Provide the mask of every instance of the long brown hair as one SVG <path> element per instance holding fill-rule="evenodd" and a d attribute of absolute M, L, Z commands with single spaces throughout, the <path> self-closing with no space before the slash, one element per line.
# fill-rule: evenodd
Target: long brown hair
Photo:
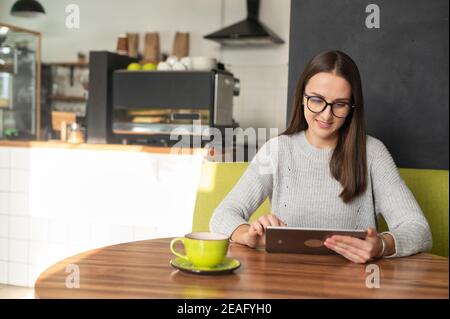
<path fill-rule="evenodd" d="M 346 203 L 351 201 L 360 194 L 364 193 L 367 187 L 366 137 L 365 131 L 364 112 L 364 104 L 360 74 L 356 64 L 349 56 L 342 52 L 338 51 L 325 51 L 315 56 L 306 66 L 298 81 L 294 98 L 293 108 L 290 123 L 288 127 L 281 135 L 291 135 L 306 130 L 308 126 L 304 113 L 303 99 L 305 87 L 311 77 L 318 73 L 323 72 L 334 73 L 344 78 L 350 83 L 352 91 L 352 103 L 357 106 L 351 110 L 339 132 L 338 141 L 330 161 L 330 171 L 333 177 L 342 185 L 343 189 L 339 196 Z"/>

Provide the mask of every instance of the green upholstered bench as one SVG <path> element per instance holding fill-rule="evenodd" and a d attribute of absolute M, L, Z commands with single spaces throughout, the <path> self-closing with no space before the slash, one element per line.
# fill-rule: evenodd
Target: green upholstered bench
<path fill-rule="evenodd" d="M 433 240 L 433 246 L 432 253 L 448 257 L 449 197 L 449 175 L 448 170 L 408 169 L 399 168 L 399 172 L 414 195 L 426 216 L 432 230 Z M 230 163 L 207 162 L 203 164 L 194 213 L 192 231 L 208 231 L 209 227 L 209 222 L 213 212 L 220 203 L 234 186 L 248 166 L 248 162 Z M 263 203 L 251 217 L 250 222 L 261 216 L 270 212 L 270 204 L 267 198 Z M 387 229 L 386 224 L 382 218 L 379 221 L 379 230 L 383 231 Z"/>

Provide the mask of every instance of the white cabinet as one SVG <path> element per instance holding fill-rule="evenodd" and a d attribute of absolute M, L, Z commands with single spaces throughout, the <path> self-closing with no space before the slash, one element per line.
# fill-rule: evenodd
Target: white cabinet
<path fill-rule="evenodd" d="M 183 155 L 157 154 L 129 151 L 92 150 L 35 147 L 29 148 L 0 146 L 0 283 L 32 286 L 41 271 L 61 259 L 94 248 L 129 241 L 181 235 L 190 232 L 203 155 Z"/>

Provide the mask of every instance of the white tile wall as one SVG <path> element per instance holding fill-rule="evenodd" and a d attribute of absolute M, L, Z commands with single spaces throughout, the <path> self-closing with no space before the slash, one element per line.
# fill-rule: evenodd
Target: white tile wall
<path fill-rule="evenodd" d="M 135 241 L 151 239 L 156 238 L 157 232 L 157 228 L 155 227 L 134 227 L 134 239 Z"/>
<path fill-rule="evenodd" d="M 0 168 L 9 168 L 10 166 L 10 149 L 5 147 L 1 147 L 0 150 Z"/>
<path fill-rule="evenodd" d="M 227 66 L 241 82 L 241 91 L 239 96 L 234 99 L 233 116 L 243 129 L 251 127 L 256 128 L 277 128 L 280 133 L 286 126 L 287 91 L 288 77 L 288 68 L 287 64 L 270 65 L 234 65 L 232 64 Z M 269 135 L 269 130 L 267 130 L 267 137 L 262 140 L 265 140 L 278 134 Z"/>
<path fill-rule="evenodd" d="M 9 241 L 9 260 L 15 262 L 27 263 L 28 261 L 28 256 L 29 242 L 25 240 L 21 240 L 11 239 Z"/>
<path fill-rule="evenodd" d="M 12 169 L 10 172 L 10 190 L 13 192 L 17 192 L 26 193 L 29 191 L 30 179 L 30 173 L 28 170 L 16 169 Z"/>
<path fill-rule="evenodd" d="M 5 215 L 0 215 L 0 238 L 7 238 L 9 235 L 9 216 Z"/>
<path fill-rule="evenodd" d="M 110 239 L 110 226 L 107 224 L 96 223 L 92 223 L 90 229 L 91 227 L 90 234 L 90 241 L 93 247 L 101 247 L 107 245 L 111 242 Z"/>
<path fill-rule="evenodd" d="M 28 257 L 29 264 L 34 265 L 41 265 L 45 264 L 46 261 L 50 259 L 51 255 L 50 247 L 48 243 L 46 242 L 31 241 L 29 246 Z"/>
<path fill-rule="evenodd" d="M 31 149 L 29 148 L 21 148 L 17 147 L 19 148 L 12 148 L 10 154 L 10 167 L 14 169 L 19 169 L 26 170 L 30 169 L 30 165 L 31 161 L 30 162 Z"/>
<path fill-rule="evenodd" d="M 9 169 L 1 168 L 0 169 L 0 191 L 9 191 L 10 189 L 10 173 Z"/>
<path fill-rule="evenodd" d="M 47 241 L 49 237 L 48 235 L 49 229 L 49 222 L 47 219 L 32 217 L 30 220 L 30 240 L 35 241 Z"/>
<path fill-rule="evenodd" d="M 46 260 L 50 265 L 70 256 L 71 256 L 73 251 L 71 246 L 66 244 L 55 244 L 49 243 L 51 244 L 47 244 L 47 245 L 49 249 L 48 259 Z"/>
<path fill-rule="evenodd" d="M 8 263 L 5 261 L 0 261 L 0 283 L 5 283 L 7 282 L 8 274 Z"/>
<path fill-rule="evenodd" d="M 29 265 L 28 268 L 28 282 L 27 286 L 32 287 L 34 287 L 34 285 L 39 276 L 42 272 L 43 270 L 42 266 L 33 265 Z"/>
<path fill-rule="evenodd" d="M 5 238 L 0 238 L 0 260 L 5 261 L 9 260 L 9 239 Z"/>
<path fill-rule="evenodd" d="M 10 215 L 23 216 L 28 216 L 29 214 L 29 195 L 24 193 L 10 193 L 9 199 L 10 211 Z"/>
<path fill-rule="evenodd" d="M 116 225 L 112 225 L 110 229 L 110 238 L 113 244 L 114 243 L 121 243 L 131 241 L 133 240 L 133 227 L 128 226 Z"/>
<path fill-rule="evenodd" d="M 0 192 L 0 214 L 7 215 L 9 214 L 9 193 L 5 192 Z"/>
<path fill-rule="evenodd" d="M 23 286 L 27 286 L 28 284 L 28 265 L 23 263 L 9 262 L 8 265 L 8 284 L 12 285 Z"/>
<path fill-rule="evenodd" d="M 15 216 L 10 216 L 9 221 L 9 237 L 12 239 L 20 239 L 27 240 L 29 239 L 30 231 L 29 217 Z"/>
<path fill-rule="evenodd" d="M 35 148 L 31 153 L 13 148 L 2 148 L 0 165 L 13 167 L 0 168 L 3 186 L 0 192 L 0 282 L 17 285 L 32 286 L 38 275 L 53 263 L 78 253 L 99 247 L 130 241 L 182 235 L 190 226 L 200 171 L 201 157 L 196 158 L 127 152 L 109 152 Z M 68 176 L 74 181 L 74 187 L 60 187 L 58 181 L 66 180 Z M 119 190 L 116 185 L 131 185 Z M 75 168 L 67 173 L 68 165 Z"/>
<path fill-rule="evenodd" d="M 68 227 L 69 231 L 68 238 L 68 242 L 69 244 L 78 245 L 83 245 L 89 243 L 90 237 L 90 226 L 88 223 L 84 222 L 71 222 Z"/>
<path fill-rule="evenodd" d="M 53 243 L 60 243 L 58 244 L 68 243 L 68 232 L 69 226 L 67 222 L 59 220 L 50 220 L 49 223 L 49 241 Z"/>

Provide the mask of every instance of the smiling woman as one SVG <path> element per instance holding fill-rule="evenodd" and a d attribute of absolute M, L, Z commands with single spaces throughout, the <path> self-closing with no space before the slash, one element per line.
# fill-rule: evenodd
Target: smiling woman
<path fill-rule="evenodd" d="M 330 162 L 330 170 L 334 178 L 342 184 L 343 190 L 340 195 L 344 202 L 348 202 L 356 196 L 364 192 L 367 186 L 366 175 L 366 149 L 360 146 L 366 143 L 364 116 L 364 104 L 359 71 L 356 65 L 350 57 L 340 51 L 329 51 L 318 55 L 311 60 L 299 79 L 295 96 L 293 115 L 290 125 L 283 134 L 292 135 L 301 131 L 305 131 L 306 136 L 312 145 L 318 148 L 326 148 L 335 149 Z M 328 103 L 326 99 L 334 102 Z"/>
<path fill-rule="evenodd" d="M 356 263 L 364 263 L 374 258 L 406 256 L 430 249 L 432 244 L 430 228 L 417 202 L 401 177 L 392 156 L 380 140 L 365 134 L 364 103 L 359 70 L 353 60 L 341 51 L 326 51 L 315 56 L 306 66 L 298 81 L 291 122 L 283 134 L 268 141 L 259 151 L 240 180 L 216 209 L 210 223 L 211 230 L 229 235 L 233 241 L 252 247 L 265 246 L 265 231 L 267 226 L 279 226 L 367 230 L 367 237 L 362 239 L 346 236 L 333 236 L 324 242 L 324 246 Z M 272 213 L 248 224 L 249 218 L 268 196 L 271 202 Z M 376 233 L 378 214 L 383 215 L 389 227 L 389 232 Z"/>

